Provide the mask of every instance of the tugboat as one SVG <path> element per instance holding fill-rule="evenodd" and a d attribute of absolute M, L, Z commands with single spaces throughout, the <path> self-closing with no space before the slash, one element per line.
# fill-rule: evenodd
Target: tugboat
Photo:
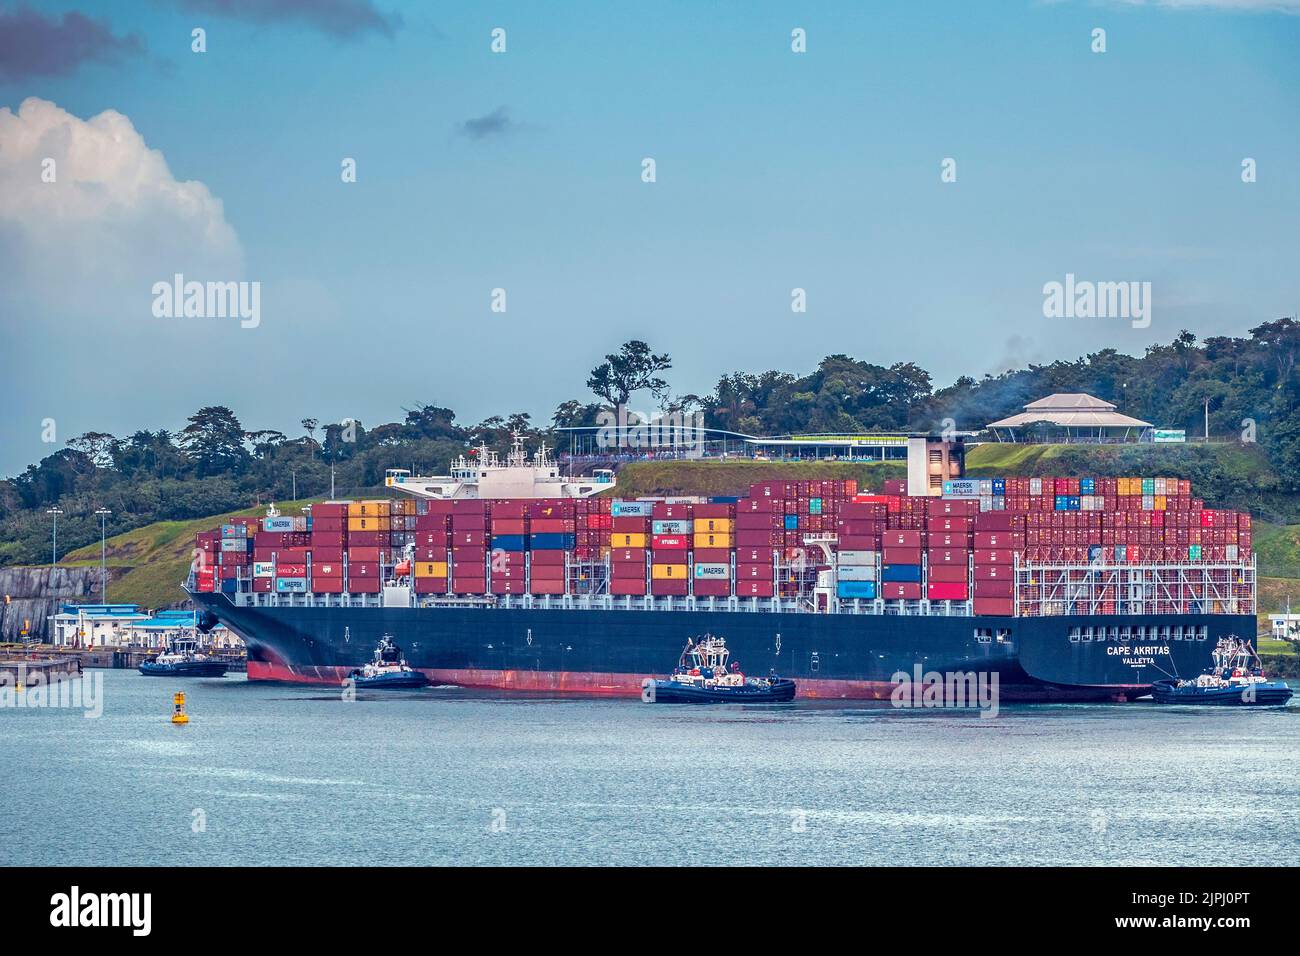
<path fill-rule="evenodd" d="M 1263 674 L 1261 661 L 1249 641 L 1228 636 L 1220 638 L 1213 652 L 1214 665 L 1194 680 L 1160 680 L 1153 685 L 1152 697 L 1161 704 L 1206 704 L 1226 706 L 1284 706 L 1294 693 L 1282 680 L 1269 680 Z"/>
<path fill-rule="evenodd" d="M 797 686 L 794 680 L 781 678 L 773 672 L 768 678 L 746 677 L 735 663 L 728 666 L 729 652 L 723 638 L 705 634 L 696 643 L 689 640 L 672 675 L 664 680 L 648 678 L 643 682 L 643 700 L 652 703 L 756 703 L 789 702 L 795 697 Z"/>
<path fill-rule="evenodd" d="M 424 674 L 411 668 L 404 659 L 401 650 L 390 635 L 384 635 L 376 647 L 373 661 L 351 672 L 347 679 L 353 682 L 356 689 L 397 689 L 420 688 L 429 684 Z"/>
<path fill-rule="evenodd" d="M 199 650 L 197 640 L 192 637 L 176 638 L 165 651 L 153 659 L 142 662 L 138 669 L 141 674 L 147 676 L 188 677 L 222 677 L 226 674 L 229 664 L 225 661 L 207 656 Z"/>

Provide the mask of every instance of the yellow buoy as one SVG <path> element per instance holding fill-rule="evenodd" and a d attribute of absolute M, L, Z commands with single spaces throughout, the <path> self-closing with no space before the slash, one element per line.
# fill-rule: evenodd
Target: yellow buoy
<path fill-rule="evenodd" d="M 185 696 L 183 692 L 176 692 L 173 697 L 174 707 L 174 711 L 170 721 L 174 724 L 188 724 L 189 718 L 184 709 L 185 701 Z"/>

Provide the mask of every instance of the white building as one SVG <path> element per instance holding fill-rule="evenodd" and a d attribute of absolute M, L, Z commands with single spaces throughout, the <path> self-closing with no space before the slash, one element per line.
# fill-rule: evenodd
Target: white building
<path fill-rule="evenodd" d="M 1300 640 L 1300 613 L 1285 613 L 1281 614 L 1269 614 L 1271 636 L 1277 639 L 1292 640 Z"/>
<path fill-rule="evenodd" d="M 220 624 L 205 634 L 196 631 L 197 611 L 167 610 L 149 614 L 133 604 L 64 605 L 59 614 L 51 616 L 52 641 L 56 646 L 161 649 L 177 637 L 195 636 L 202 648 L 235 649 L 242 647 L 242 641 Z"/>

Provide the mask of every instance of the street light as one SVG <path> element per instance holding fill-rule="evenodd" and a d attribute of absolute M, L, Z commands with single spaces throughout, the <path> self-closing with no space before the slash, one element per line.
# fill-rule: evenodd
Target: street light
<path fill-rule="evenodd" d="M 57 566 L 57 517 L 64 512 L 55 506 L 46 511 L 53 516 L 52 547 L 52 566 Z"/>
<path fill-rule="evenodd" d="M 101 518 L 101 602 L 107 606 L 106 593 L 107 576 L 106 571 L 106 518 L 112 514 L 111 510 L 101 507 L 93 513 Z"/>

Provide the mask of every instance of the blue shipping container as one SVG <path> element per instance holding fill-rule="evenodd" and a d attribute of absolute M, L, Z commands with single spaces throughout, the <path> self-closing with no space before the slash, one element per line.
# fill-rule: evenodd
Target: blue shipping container
<path fill-rule="evenodd" d="M 852 599 L 875 599 L 877 595 L 875 582 L 859 581 L 839 581 L 837 588 L 838 597 Z"/>
<path fill-rule="evenodd" d="M 897 583 L 919 583 L 921 579 L 921 565 L 916 565 L 894 564 L 895 565 L 883 565 L 881 569 L 881 581 Z"/>
<path fill-rule="evenodd" d="M 798 530 L 798 515 L 784 515 L 784 526 L 785 530 Z"/>
<path fill-rule="evenodd" d="M 1093 495 L 1095 492 L 1095 481 L 1091 478 L 1080 478 L 1080 493 L 1083 495 Z"/>
<path fill-rule="evenodd" d="M 1006 495 L 1005 479 L 999 478 L 994 478 L 992 481 L 992 494 L 996 496 Z"/>
<path fill-rule="evenodd" d="M 575 547 L 576 535 L 571 533 L 545 533 L 531 535 L 530 547 L 535 550 L 571 550 Z"/>
<path fill-rule="evenodd" d="M 490 547 L 494 550 L 500 550 L 510 552 L 522 552 L 527 550 L 526 536 L 520 534 L 514 535 L 493 535 Z"/>

